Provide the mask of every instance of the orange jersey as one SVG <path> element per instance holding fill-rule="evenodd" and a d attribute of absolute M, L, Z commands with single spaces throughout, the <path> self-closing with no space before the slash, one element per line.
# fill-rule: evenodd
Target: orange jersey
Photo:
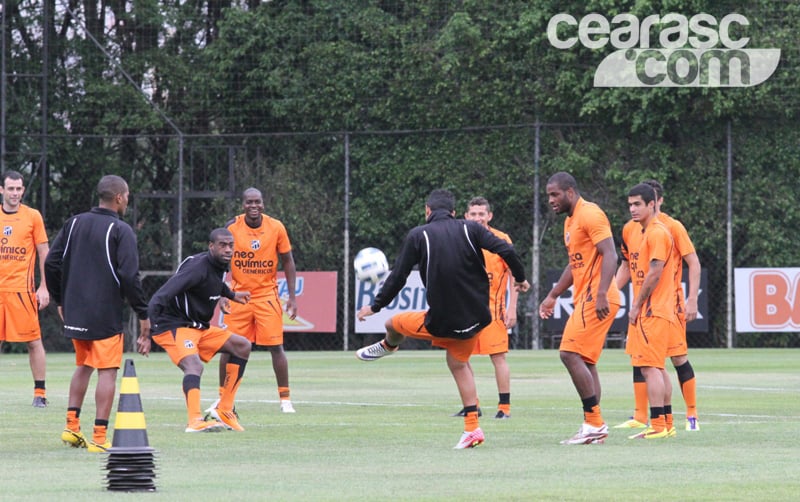
<path fill-rule="evenodd" d="M 573 281 L 573 298 L 575 303 L 587 301 L 588 298 L 594 298 L 593 293 L 599 289 L 602 257 L 595 246 L 606 238 L 612 238 L 611 226 L 606 215 L 600 207 L 580 197 L 576 204 L 572 215 L 566 218 L 564 225 L 564 240 L 569 258 Z M 618 289 L 612 280 L 607 293 L 609 303 L 620 305 L 620 298 Z"/>
<path fill-rule="evenodd" d="M 676 306 L 679 312 L 685 312 L 685 301 L 682 283 L 683 257 L 696 252 L 695 248 L 684 225 L 679 221 L 664 213 L 658 213 L 657 218 L 669 229 L 674 244 L 672 256 L 675 263 L 675 279 L 674 277 L 676 300 Z"/>
<path fill-rule="evenodd" d="M 0 210 L 0 223 L 3 233 L 0 239 L 0 291 L 11 292 L 31 292 L 35 290 L 34 279 L 34 271 L 37 253 L 36 246 L 43 243 L 47 243 L 48 239 L 41 214 L 37 210 L 21 204 L 18 211 L 10 214 Z"/>
<path fill-rule="evenodd" d="M 674 299 L 675 291 L 673 279 L 675 272 L 675 264 L 672 255 L 673 242 L 668 229 L 654 217 L 648 225 L 644 232 L 640 234 L 640 244 L 637 248 L 632 246 L 631 242 L 626 241 L 634 298 L 638 298 L 639 293 L 646 277 L 652 260 L 664 261 L 664 267 L 659 281 L 642 307 L 642 317 L 649 317 L 655 316 L 673 320 L 674 316 Z"/>
<path fill-rule="evenodd" d="M 484 249 L 483 251 L 486 269 L 489 280 L 489 286 L 490 300 L 489 304 L 493 320 L 498 319 L 502 320 L 505 312 L 506 300 L 508 289 L 508 282 L 510 275 L 510 269 L 504 260 L 498 255 Z M 511 238 L 503 232 L 490 227 L 489 229 L 493 234 L 511 244 Z"/>
<path fill-rule="evenodd" d="M 231 261 L 231 289 L 235 291 L 249 291 L 253 297 L 262 297 L 277 293 L 277 274 L 280 254 L 288 253 L 292 249 L 286 229 L 280 221 L 262 214 L 262 224 L 257 228 L 252 228 L 246 224 L 245 215 L 240 215 L 227 225 L 228 230 L 234 235 L 234 255 Z"/>

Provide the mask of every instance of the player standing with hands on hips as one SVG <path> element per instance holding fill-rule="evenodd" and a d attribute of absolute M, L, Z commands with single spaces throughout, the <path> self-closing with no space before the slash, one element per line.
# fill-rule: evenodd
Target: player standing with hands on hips
<path fill-rule="evenodd" d="M 282 264 L 286 279 L 287 289 L 286 310 L 290 320 L 297 316 L 296 293 L 296 268 L 292 253 L 292 247 L 285 227 L 280 221 L 265 214 L 262 193 L 253 187 L 244 190 L 242 198 L 244 213 L 227 222 L 226 227 L 234 236 L 234 258 L 231 264 L 231 288 L 235 291 L 250 291 L 252 301 L 243 305 L 225 305 L 229 312 L 224 315 L 224 322 L 228 329 L 245 337 L 254 345 L 266 346 L 270 353 L 280 402 L 280 410 L 284 413 L 295 413 L 290 396 L 288 361 L 284 350 L 283 311 L 277 284 L 278 261 Z M 228 362 L 228 356 L 223 354 L 220 359 L 220 387 L 225 380 L 224 369 Z M 214 417 L 217 402 L 205 411 Z"/>
<path fill-rule="evenodd" d="M 617 265 L 617 256 L 609 221 L 602 209 L 596 204 L 586 201 L 580 194 L 573 176 L 565 172 L 558 172 L 549 178 L 546 188 L 550 206 L 558 214 L 567 213 L 564 225 L 564 241 L 569 261 L 558 281 L 539 306 L 540 317 L 544 319 L 552 316 L 557 298 L 572 285 L 574 309 L 565 326 L 559 349 L 561 360 L 567 369 L 582 402 L 584 421 L 577 433 L 561 444 L 595 444 L 604 442 L 608 434 L 608 427 L 603 419 L 600 406 L 601 386 L 596 366 L 602 351 L 607 333 L 620 307 L 620 294 L 613 281 Z"/>
<path fill-rule="evenodd" d="M 64 335 L 72 340 L 75 351 L 76 369 L 70 382 L 66 424 L 61 436 L 62 441 L 74 447 L 85 447 L 91 452 L 103 452 L 112 446 L 107 439 L 108 422 L 115 395 L 116 378 L 124 350 L 123 313 L 125 299 L 134 310 L 139 320 L 140 333 L 139 340 L 149 339 L 150 325 L 147 315 L 147 305 L 139 277 L 139 263 L 136 237 L 130 226 L 120 219 L 125 215 L 129 198 L 129 190 L 126 181 L 119 176 L 108 175 L 101 178 L 97 186 L 99 201 L 98 207 L 68 219 L 54 241 L 45 263 L 45 277 L 53 300 L 58 306 L 64 325 Z M 96 415 L 92 439 L 87 442 L 80 429 L 80 413 L 92 374 L 96 368 L 98 374 L 95 395 Z"/>
<path fill-rule="evenodd" d="M 431 192 L 425 203 L 426 224 L 413 228 L 406 236 L 392 270 L 371 305 L 365 305 L 356 313 L 359 321 L 378 312 L 390 303 L 401 290 L 414 266 L 418 266 L 421 279 L 425 287 L 429 311 L 409 312 L 395 315 L 385 323 L 386 333 L 384 340 L 357 350 L 356 357 L 363 361 L 373 361 L 395 352 L 406 336 L 428 340 L 435 346 L 445 348 L 447 365 L 456 382 L 464 409 L 464 431 L 455 449 L 474 448 L 484 442 L 484 435 L 479 426 L 477 392 L 473 374 L 468 363 L 476 343 L 478 333 L 493 321 L 489 306 L 489 285 L 482 249 L 499 254 L 512 270 L 517 291 L 526 292 L 530 286 L 524 275 L 524 268 L 512 245 L 494 235 L 478 222 L 455 219 L 455 198 L 451 192 L 439 189 Z"/>
<path fill-rule="evenodd" d="M 32 406 L 42 408 L 47 406 L 45 382 L 46 372 L 46 356 L 37 312 L 49 306 L 50 298 L 44 275 L 44 265 L 48 250 L 48 239 L 41 214 L 36 210 L 21 203 L 25 190 L 23 177 L 18 171 L 8 170 L 2 174 L 2 185 L 0 191 L 3 199 L 0 221 L 3 231 L 2 239 L 3 251 L 0 255 L 0 347 L 3 341 L 26 343 L 29 356 L 29 362 L 34 382 L 34 394 Z M 41 286 L 35 289 L 34 276 L 34 265 L 38 254 Z"/>

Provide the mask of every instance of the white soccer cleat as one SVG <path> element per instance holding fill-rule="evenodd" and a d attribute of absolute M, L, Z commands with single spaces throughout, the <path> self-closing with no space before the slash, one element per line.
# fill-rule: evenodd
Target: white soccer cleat
<path fill-rule="evenodd" d="M 373 361 L 397 351 L 398 347 L 391 349 L 387 349 L 383 343 L 380 341 L 362 348 L 356 351 L 356 357 L 363 361 Z"/>
<path fill-rule="evenodd" d="M 474 448 L 484 443 L 485 438 L 481 428 L 478 428 L 473 431 L 467 432 L 466 430 L 463 434 L 454 449 L 459 449 Z"/>
<path fill-rule="evenodd" d="M 577 433 L 573 437 L 559 442 L 562 444 L 600 444 L 604 443 L 605 439 L 608 435 L 608 428 L 606 423 L 599 427 L 594 427 L 587 423 L 583 423 Z"/>
<path fill-rule="evenodd" d="M 220 402 L 220 400 L 218 397 L 210 406 L 210 407 L 205 410 L 205 413 L 211 414 L 210 413 L 217 408 Z"/>
<path fill-rule="evenodd" d="M 687 417 L 685 426 L 685 430 L 688 431 L 699 431 L 700 429 L 699 422 L 697 418 L 698 417 Z"/>
<path fill-rule="evenodd" d="M 294 413 L 296 412 L 290 400 L 281 400 L 280 403 L 280 409 L 282 413 Z"/>

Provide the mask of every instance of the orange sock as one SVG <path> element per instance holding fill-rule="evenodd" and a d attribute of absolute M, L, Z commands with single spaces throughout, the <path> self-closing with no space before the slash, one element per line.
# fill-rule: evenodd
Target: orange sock
<path fill-rule="evenodd" d="M 70 430 L 76 432 L 80 431 L 80 421 L 79 417 L 80 409 L 76 410 L 68 410 L 66 417 L 66 427 Z"/>
<path fill-rule="evenodd" d="M 510 404 L 499 404 L 498 406 L 498 410 L 503 412 L 506 415 L 510 415 Z"/>
<path fill-rule="evenodd" d="M 279 385 L 278 389 L 279 397 L 282 400 L 289 400 L 290 398 L 290 389 L 287 385 L 287 387 L 280 387 Z"/>
<path fill-rule="evenodd" d="M 594 427 L 601 427 L 604 423 L 599 405 L 593 405 L 591 412 L 584 411 L 584 421 L 590 425 Z"/>
<path fill-rule="evenodd" d="M 101 425 L 95 425 L 93 429 L 93 441 L 97 444 L 101 445 L 105 443 L 107 439 L 107 426 Z"/>
<path fill-rule="evenodd" d="M 634 382 L 633 387 L 634 387 L 635 409 L 633 419 L 639 422 L 646 424 L 648 421 L 648 406 L 647 387 L 646 383 L 642 381 L 643 382 Z"/>
<path fill-rule="evenodd" d="M 696 398 L 696 380 L 694 377 L 689 380 L 681 383 L 681 389 L 684 400 L 686 404 L 686 413 L 687 417 L 697 417 Z"/>
<path fill-rule="evenodd" d="M 190 388 L 185 393 L 188 418 L 188 424 L 198 420 L 202 419 L 200 400 L 200 388 Z"/>
<path fill-rule="evenodd" d="M 674 425 L 673 418 L 673 414 L 671 413 L 666 413 L 665 416 L 665 425 L 667 429 L 668 430 L 672 429 Z"/>
<path fill-rule="evenodd" d="M 665 415 L 661 414 L 656 418 L 651 418 L 651 428 L 657 431 L 662 431 L 666 429 L 666 420 Z"/>
<path fill-rule="evenodd" d="M 220 397 L 219 409 L 225 411 L 232 411 L 235 397 L 242 378 L 247 360 L 242 359 L 234 356 L 231 356 L 229 361 L 225 368 L 226 372 L 225 382 L 223 387 L 223 391 Z"/>
<path fill-rule="evenodd" d="M 467 413 L 464 418 L 464 431 L 469 432 L 476 430 L 479 426 L 479 422 L 478 415 L 477 411 L 473 411 Z"/>
<path fill-rule="evenodd" d="M 34 391 L 34 396 L 37 397 L 46 397 L 46 390 L 43 388 L 35 388 Z"/>

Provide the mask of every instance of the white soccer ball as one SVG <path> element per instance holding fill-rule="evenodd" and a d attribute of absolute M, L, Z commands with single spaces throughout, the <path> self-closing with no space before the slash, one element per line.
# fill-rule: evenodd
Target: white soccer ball
<path fill-rule="evenodd" d="M 389 265 L 385 255 L 380 249 L 370 247 L 362 249 L 358 252 L 354 260 L 354 266 L 356 278 L 361 281 L 368 281 L 373 283 L 377 283 L 383 279 L 389 271 Z"/>

